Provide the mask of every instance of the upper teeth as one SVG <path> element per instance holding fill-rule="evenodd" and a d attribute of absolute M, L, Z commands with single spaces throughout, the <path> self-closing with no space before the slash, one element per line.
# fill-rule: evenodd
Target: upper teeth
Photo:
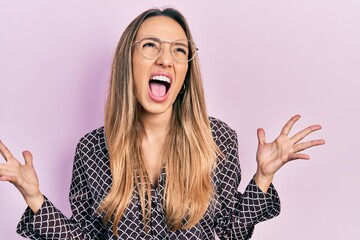
<path fill-rule="evenodd" d="M 170 79 L 166 76 L 161 75 L 157 75 L 155 76 L 154 76 L 150 79 L 155 80 L 156 80 L 170 83 Z"/>

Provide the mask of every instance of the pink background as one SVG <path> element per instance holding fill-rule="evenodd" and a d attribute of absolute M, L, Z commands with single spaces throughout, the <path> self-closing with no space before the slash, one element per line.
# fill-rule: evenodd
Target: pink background
<path fill-rule="evenodd" d="M 307 151 L 312 157 L 311 161 L 293 162 L 281 169 L 274 182 L 282 201 L 282 212 L 278 218 L 257 225 L 252 239 L 360 239 L 360 191 L 359 187 L 360 109 L 360 0 L 315 0 L 293 1 L 278 0 L 266 1 L 163 1 L 33 1 L 5 0 L 0 2 L 0 139 L 5 142 L 20 160 L 23 148 L 32 150 L 42 190 L 64 213 L 71 216 L 67 197 L 70 183 L 74 150 L 78 139 L 87 132 L 102 125 L 104 100 L 105 100 L 112 56 L 119 38 L 126 25 L 138 14 L 149 7 L 174 6 L 187 17 L 199 48 L 209 113 L 225 121 L 238 132 L 243 175 L 242 190 L 255 172 L 256 130 L 260 126 L 267 130 L 267 140 L 273 140 L 289 117 L 299 112 L 303 117 L 295 127 L 294 132 L 314 123 L 321 123 L 324 129 L 313 137 L 323 137 L 328 141 L 325 146 Z M 0 239 L 21 239 L 15 232 L 16 225 L 26 206 L 19 192 L 8 183 L 0 183 Z"/>

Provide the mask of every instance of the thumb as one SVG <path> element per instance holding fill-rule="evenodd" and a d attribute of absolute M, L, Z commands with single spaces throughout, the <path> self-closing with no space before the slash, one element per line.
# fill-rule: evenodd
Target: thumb
<path fill-rule="evenodd" d="M 22 153 L 25 160 L 25 165 L 30 166 L 32 167 L 33 165 L 33 157 L 31 153 L 32 152 L 25 150 L 27 151 L 23 151 Z"/>
<path fill-rule="evenodd" d="M 264 129 L 260 128 L 257 129 L 257 133 L 258 141 L 259 145 L 264 145 L 265 143 L 265 133 Z"/>

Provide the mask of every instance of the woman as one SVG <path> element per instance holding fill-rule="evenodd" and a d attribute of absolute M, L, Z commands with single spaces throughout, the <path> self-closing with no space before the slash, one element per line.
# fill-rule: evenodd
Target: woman
<path fill-rule="evenodd" d="M 289 161 L 296 159 L 309 159 L 308 155 L 298 152 L 324 143 L 323 139 L 299 143 L 306 136 L 312 132 L 321 129 L 319 125 L 310 126 L 292 137 L 288 137 L 290 129 L 299 118 L 298 114 L 290 119 L 274 142 L 266 144 L 264 130 L 258 129 L 257 171 L 243 194 L 236 192 L 241 176 L 238 158 L 237 137 L 235 132 L 224 123 L 207 115 L 200 73 L 196 54 L 197 50 L 185 19 L 178 11 L 170 8 L 164 10 L 152 9 L 141 14 L 131 22 L 122 35 L 114 58 L 108 98 L 106 106 L 104 127 L 90 132 L 80 140 L 76 151 L 70 195 L 73 216 L 68 220 L 40 191 L 30 152 L 24 151 L 25 166 L 19 163 L 1 141 L 0 150 L 7 163 L 0 164 L 0 179 L 14 184 L 20 191 L 29 207 L 23 215 L 17 230 L 20 235 L 34 239 L 214 239 L 214 230 L 221 239 L 247 239 L 251 237 L 255 224 L 278 215 L 280 208 L 279 198 L 271 183 L 276 171 Z"/>

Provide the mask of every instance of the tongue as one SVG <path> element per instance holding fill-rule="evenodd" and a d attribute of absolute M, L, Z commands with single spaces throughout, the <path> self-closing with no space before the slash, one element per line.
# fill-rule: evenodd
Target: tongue
<path fill-rule="evenodd" d="M 153 94 L 158 97 L 163 97 L 166 93 L 166 89 L 165 85 L 160 83 L 154 82 L 150 82 L 150 89 Z"/>

